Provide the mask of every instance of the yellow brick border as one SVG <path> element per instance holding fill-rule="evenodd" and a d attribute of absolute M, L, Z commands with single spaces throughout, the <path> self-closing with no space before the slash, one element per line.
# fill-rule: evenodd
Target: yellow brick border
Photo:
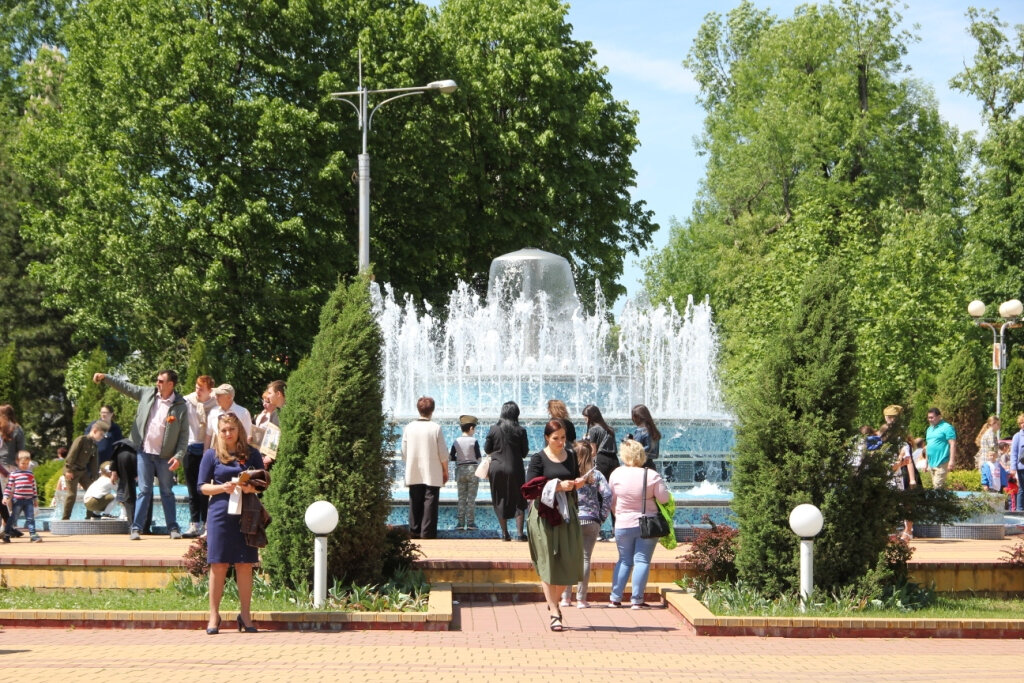
<path fill-rule="evenodd" d="M 450 584 L 432 584 L 426 612 L 343 612 L 309 611 L 303 612 L 253 611 L 253 619 L 256 623 L 267 622 L 290 624 L 298 627 L 314 625 L 325 628 L 341 624 L 394 624 L 396 628 L 414 628 L 419 624 L 433 624 L 450 627 L 453 617 L 452 588 Z M 120 623 L 127 627 L 132 624 L 159 623 L 182 629 L 203 628 L 209 616 L 206 611 L 192 611 L 70 610 L 54 609 L 50 610 L 0 610 L 0 622 L 15 627 L 21 624 L 28 626 L 52 626 L 71 625 L 88 628 L 90 621 L 107 627 Z"/>
<path fill-rule="evenodd" d="M 998 632 L 1013 631 L 1024 633 L 1024 619 L 1014 620 L 948 619 L 881 618 L 799 617 L 726 617 L 716 616 L 691 594 L 678 587 L 672 587 L 661 590 L 667 604 L 692 626 L 697 635 L 702 635 L 701 628 L 732 629 L 763 629 L 762 635 L 801 635 L 797 633 L 784 633 L 785 629 L 813 629 L 834 631 L 834 635 L 842 635 L 848 631 L 881 631 L 890 630 L 904 634 L 910 631 L 922 631 L 920 635 L 909 637 L 934 637 L 934 632 L 941 632 L 947 636 L 952 633 L 967 631 L 983 633 L 979 637 L 997 637 Z M 730 635 L 719 630 L 715 635 Z M 984 635 L 987 630 L 992 635 Z"/>

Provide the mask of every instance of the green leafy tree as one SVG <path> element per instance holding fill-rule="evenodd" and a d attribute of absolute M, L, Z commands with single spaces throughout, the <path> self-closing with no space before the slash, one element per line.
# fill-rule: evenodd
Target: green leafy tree
<path fill-rule="evenodd" d="M 809 277 L 784 328 L 771 337 L 769 351 L 755 381 L 748 387 L 739 406 L 733 506 L 739 521 L 740 545 L 736 560 L 740 579 L 774 594 L 789 591 L 798 584 L 798 543 L 788 525 L 788 514 L 798 503 L 813 503 L 821 509 L 826 524 L 816 543 L 815 582 L 827 590 L 855 582 L 873 567 L 899 517 L 895 497 L 888 485 L 888 458 L 867 456 L 853 460 L 845 445 L 856 414 L 856 353 L 846 286 L 831 267 Z"/>
<path fill-rule="evenodd" d="M 189 352 L 188 365 L 180 391 L 183 395 L 191 392 L 195 386 L 196 379 L 203 375 L 213 376 L 216 382 L 218 376 L 216 368 L 215 359 L 209 354 L 205 341 L 200 337 L 190 347 Z"/>
<path fill-rule="evenodd" d="M 936 385 L 935 376 L 929 372 L 922 372 L 918 377 L 906 411 L 909 433 L 916 438 L 923 438 L 928 427 L 927 412 L 934 404 L 934 399 L 936 392 Z"/>
<path fill-rule="evenodd" d="M 962 343 L 956 313 L 962 306 L 945 294 L 964 284 L 962 232 L 963 172 L 970 160 L 970 146 L 959 145 L 955 131 L 940 120 L 934 95 L 917 81 L 904 77 L 903 56 L 914 37 L 902 29 L 895 2 L 849 0 L 833 4 L 799 6 L 791 18 L 781 19 L 744 1 L 724 16 L 714 13 L 707 16 L 685 62 L 697 81 L 707 117 L 696 148 L 706 159 L 707 171 L 691 216 L 674 226 L 668 246 L 651 261 L 646 280 L 653 299 L 684 302 L 688 293 L 711 296 L 723 339 L 723 369 L 728 396 L 752 379 L 759 360 L 770 351 L 764 331 L 784 321 L 805 280 L 830 263 L 842 270 L 850 288 L 850 311 L 856 322 L 857 387 L 863 421 L 876 422 L 887 403 L 904 403 L 918 373 L 934 369 Z"/>
<path fill-rule="evenodd" d="M 977 42 L 977 51 L 972 62 L 951 80 L 952 87 L 975 97 L 980 105 L 985 135 L 977 148 L 978 166 L 973 181 L 966 233 L 970 246 L 964 266 L 970 272 L 974 297 L 987 301 L 1000 301 L 1024 295 L 1024 246 L 1019 238 L 1024 230 L 1024 169 L 1021 165 L 1019 151 L 1024 145 L 1024 120 L 1020 115 L 1020 106 L 1024 98 L 1024 25 L 1016 25 L 1011 33 L 995 11 L 972 8 L 967 10 L 968 32 Z"/>
<path fill-rule="evenodd" d="M 77 392 L 72 425 L 72 431 L 75 436 L 83 434 L 88 424 L 98 418 L 99 409 L 104 403 L 105 394 L 107 390 L 107 385 L 92 383 L 92 376 L 97 372 L 108 373 L 110 364 L 107 355 L 103 350 L 96 348 L 88 355 L 80 377 L 79 391 Z"/>
<path fill-rule="evenodd" d="M 13 341 L 0 349 L 0 402 L 12 405 L 17 416 L 21 414 L 21 392 L 17 361 L 17 350 Z"/>
<path fill-rule="evenodd" d="M 1008 362 L 1006 371 L 1002 375 L 1001 436 L 1006 439 L 1017 430 L 1017 416 L 1024 413 L 1024 358 L 1013 358 Z"/>
<path fill-rule="evenodd" d="M 526 0 L 514 3 L 497 0 L 447 0 L 442 3 L 437 25 L 446 65 L 460 85 L 450 105 L 440 106 L 430 115 L 448 122 L 442 129 L 451 133 L 455 151 L 452 196 L 459 210 L 454 223 L 475 226 L 480 230 L 448 232 L 436 242 L 441 251 L 424 255 L 420 241 L 406 243 L 406 259 L 456 261 L 452 274 L 486 272 L 491 258 L 528 245 L 565 255 L 572 264 L 580 293 L 589 297 L 597 278 L 608 301 L 625 291 L 618 281 L 627 252 L 637 254 L 648 242 L 656 226 L 643 202 L 633 202 L 628 194 L 637 176 L 629 158 L 639 144 L 636 134 L 637 114 L 615 99 L 590 43 L 574 38 L 566 17 L 567 7 L 557 0 Z"/>
<path fill-rule="evenodd" d="M 354 205 L 347 160 L 337 149 L 356 150 L 357 131 L 340 128 L 342 105 L 328 99 L 328 93 L 348 85 L 339 74 L 354 74 L 361 26 L 394 24 L 381 51 L 413 55 L 382 74 L 400 85 L 422 82 L 425 72 L 417 39 L 425 25 L 425 9 L 414 3 L 310 3 L 301 10 L 274 3 L 205 3 L 144 0 L 129 7 L 117 1 L 97 0 L 82 4 L 63 32 L 70 56 L 60 105 L 27 131 L 19 147 L 26 176 L 62 199 L 28 214 L 29 234 L 39 243 L 52 243 L 56 258 L 32 264 L 32 272 L 50 284 L 51 303 L 68 309 L 78 340 L 100 340 L 116 361 L 138 350 L 152 363 L 183 340 L 201 335 L 242 395 L 252 395 L 268 375 L 280 376 L 308 351 L 318 311 L 339 272 L 355 266 L 351 212 Z"/>
<path fill-rule="evenodd" d="M 269 543 L 262 556 L 268 571 L 295 586 L 307 584 L 312 572 L 312 546 L 304 521 L 304 511 L 314 500 L 329 500 L 339 510 L 339 523 L 329 540 L 328 569 L 336 580 L 366 584 L 381 580 L 387 546 L 385 524 L 390 496 L 387 466 L 391 445 L 384 440 L 381 333 L 372 316 L 367 278 L 340 284 L 321 312 L 319 330 L 309 356 L 288 379 L 289 403 L 282 415 L 282 437 L 272 483 L 264 501 L 274 520 L 268 531 Z"/>
<path fill-rule="evenodd" d="M 975 438 L 985 420 L 984 399 L 988 378 L 988 371 L 980 360 L 977 349 L 963 348 L 945 364 L 936 379 L 936 405 L 942 412 L 943 418 L 955 427 L 957 434 L 956 460 L 952 464 L 953 469 L 974 469 L 977 450 Z"/>
<path fill-rule="evenodd" d="M 29 276 L 30 264 L 52 257 L 47 244 L 27 241 L 22 233 L 23 206 L 37 206 L 52 200 L 52 196 L 28 181 L 17 162 L 16 150 L 25 127 L 31 123 L 39 109 L 53 106 L 57 101 L 65 60 L 60 48 L 62 22 L 71 12 L 70 3 L 60 0 L 0 2 L 0 288 L 5 294 L 0 300 L 0 320 L 5 321 L 0 333 L 0 344 L 15 342 L 17 346 L 19 379 L 22 393 L 22 405 L 19 417 L 26 429 L 41 441 L 42 451 L 47 452 L 51 444 L 66 439 L 70 427 L 71 405 L 63 391 L 63 372 L 66 362 L 74 352 L 63 311 L 44 305 L 44 288 L 41 282 Z"/>

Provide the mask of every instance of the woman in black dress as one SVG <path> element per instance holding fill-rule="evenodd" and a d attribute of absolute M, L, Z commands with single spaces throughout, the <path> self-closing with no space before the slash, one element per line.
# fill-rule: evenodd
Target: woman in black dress
<path fill-rule="evenodd" d="M 221 620 L 219 609 L 229 565 L 234 565 L 241 610 L 237 620 L 238 631 L 255 632 L 250 613 L 253 565 L 258 561 L 258 549 L 247 544 L 241 530 L 240 515 L 228 513 L 228 504 L 231 493 L 238 487 L 244 493 L 255 493 L 256 489 L 249 484 L 239 485 L 235 481 L 245 469 L 263 469 L 261 454 L 246 443 L 243 426 L 235 414 L 229 412 L 220 415 L 218 419 L 215 446 L 204 453 L 199 470 L 200 492 L 210 497 L 207 521 L 207 554 L 210 567 L 209 586 L 210 616 L 206 633 L 213 635 L 218 633 Z"/>
<path fill-rule="evenodd" d="M 566 509 L 556 511 L 557 522 L 555 526 L 541 515 L 538 506 L 541 502 L 540 497 L 532 503 L 529 518 L 529 545 L 534 566 L 541 580 L 543 592 L 551 615 L 550 629 L 555 632 L 564 630 L 559 600 L 566 587 L 582 579 L 584 553 L 582 536 L 578 515 L 577 490 L 584 485 L 574 451 L 566 446 L 566 434 L 562 420 L 554 419 L 545 424 L 544 434 L 546 446 L 531 457 L 527 473 L 527 482 L 539 477 L 548 481 L 557 480 L 556 490 L 565 494 Z"/>
<path fill-rule="evenodd" d="M 488 473 L 493 505 L 504 542 L 512 540 L 507 529 L 507 518 L 515 516 L 517 540 L 525 541 L 524 528 L 524 518 L 526 502 L 522 495 L 521 487 L 524 482 L 524 460 L 529 454 L 528 438 L 525 429 L 518 424 L 519 408 L 515 402 L 509 401 L 502 406 L 498 423 L 491 427 L 485 441 L 485 453 L 491 457 Z"/>
<path fill-rule="evenodd" d="M 616 449 L 614 430 L 606 423 L 600 410 L 597 405 L 586 405 L 582 412 L 587 428 L 587 439 L 596 445 L 597 451 L 596 467 L 608 480 L 613 471 L 620 465 Z"/>

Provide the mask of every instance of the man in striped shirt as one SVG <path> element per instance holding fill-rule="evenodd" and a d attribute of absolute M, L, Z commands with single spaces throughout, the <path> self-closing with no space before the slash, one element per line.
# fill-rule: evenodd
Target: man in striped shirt
<path fill-rule="evenodd" d="M 17 469 L 10 474 L 3 496 L 3 505 L 12 505 L 12 512 L 9 526 L 13 526 L 20 514 L 24 513 L 31 542 L 42 542 L 35 529 L 34 510 L 38 494 L 35 478 L 30 469 L 31 457 L 29 451 L 19 451 L 17 458 Z M 2 540 L 5 544 L 10 542 L 9 528 L 6 526 Z"/>

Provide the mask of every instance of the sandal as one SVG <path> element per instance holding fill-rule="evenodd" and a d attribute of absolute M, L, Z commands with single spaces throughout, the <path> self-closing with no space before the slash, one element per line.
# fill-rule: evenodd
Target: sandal
<path fill-rule="evenodd" d="M 561 614 L 550 615 L 550 630 L 554 632 L 560 632 L 564 630 L 564 627 L 561 621 Z"/>

